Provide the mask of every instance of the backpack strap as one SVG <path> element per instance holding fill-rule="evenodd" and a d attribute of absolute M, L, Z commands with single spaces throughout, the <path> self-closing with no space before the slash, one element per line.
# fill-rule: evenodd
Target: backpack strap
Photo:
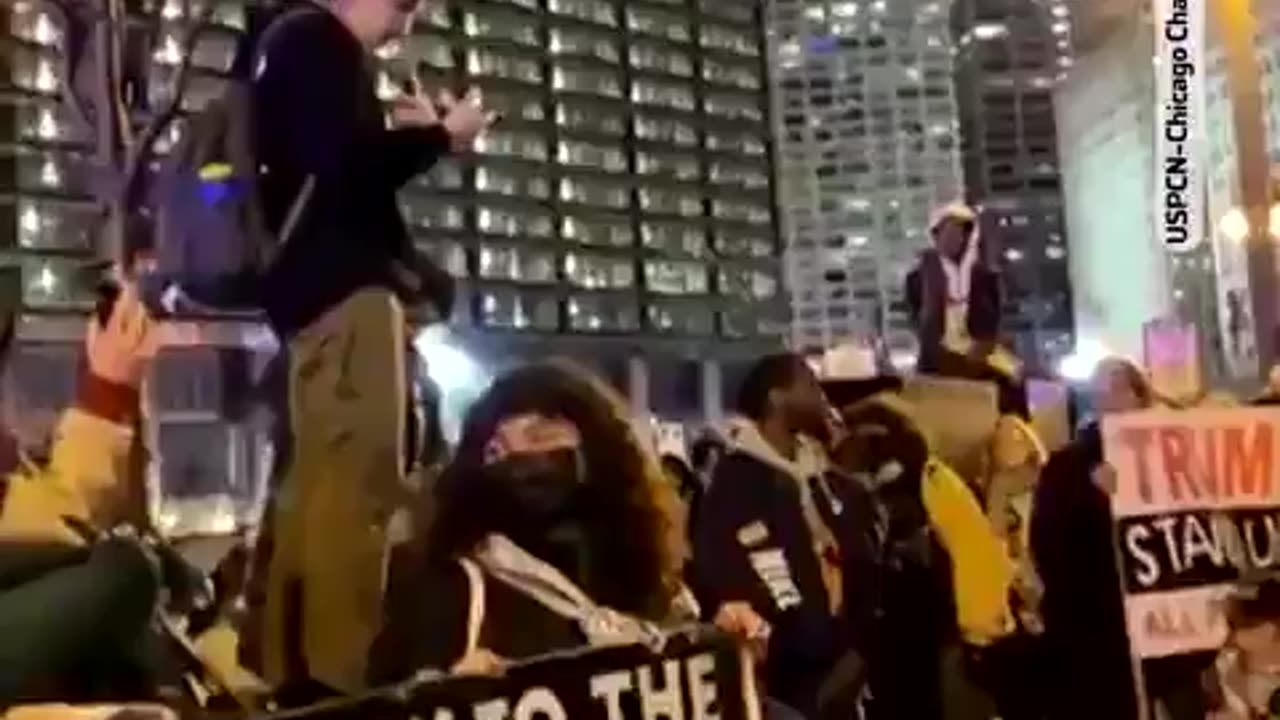
<path fill-rule="evenodd" d="M 267 58 L 271 45 L 286 28 L 303 18 L 329 11 L 315 2 L 307 1 L 286 9 L 278 16 L 269 22 L 252 48 L 250 73 L 251 83 L 256 83 L 267 67 Z M 265 267 L 272 265 L 295 231 L 315 192 L 316 180 L 315 175 L 309 175 L 304 178 L 302 185 L 290 205 L 276 236 L 276 242 L 268 248 L 264 262 Z M 260 212 L 255 206 L 255 212 Z"/>
<path fill-rule="evenodd" d="M 469 589 L 469 604 L 466 631 L 466 645 L 460 659 L 464 658 L 476 651 L 479 646 L 481 631 L 485 615 L 486 601 L 486 587 L 482 572 L 478 564 L 469 558 L 463 557 L 458 560 L 467 577 Z"/>

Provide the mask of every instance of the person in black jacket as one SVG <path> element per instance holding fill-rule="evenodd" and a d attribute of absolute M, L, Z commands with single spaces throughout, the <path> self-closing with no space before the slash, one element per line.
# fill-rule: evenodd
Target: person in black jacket
<path fill-rule="evenodd" d="M 1042 612 L 1050 697 L 1045 705 L 1052 718 L 1096 718 L 1100 720 L 1132 720 L 1138 713 L 1122 595 L 1114 544 L 1114 524 L 1108 494 L 1113 479 L 1104 461 L 1101 429 L 1096 421 L 1084 427 L 1072 443 L 1052 454 L 1036 488 L 1031 525 L 1031 547 L 1044 587 Z M 1095 393 L 1098 410 L 1105 414 L 1141 409 L 1152 405 L 1153 396 L 1139 368 L 1125 361 L 1111 360 L 1101 363 L 1096 373 Z"/>
<path fill-rule="evenodd" d="M 1027 401 L 1019 380 L 1021 364 L 1000 347 L 1001 293 L 999 274 L 983 263 L 978 228 L 978 214 L 964 204 L 952 204 L 940 210 L 930 228 L 934 246 L 922 252 L 916 266 L 906 277 L 905 294 L 919 345 L 917 370 L 921 373 L 995 382 L 998 388 L 1001 412 L 1027 417 Z"/>
<path fill-rule="evenodd" d="M 739 417 L 726 433 L 726 452 L 716 465 L 695 525 L 693 573 L 703 607 L 717 607 L 728 602 L 744 602 L 773 627 L 762 675 L 767 695 L 809 717 L 851 717 L 860 698 L 862 671 L 845 611 L 852 585 L 844 572 L 845 509 L 853 503 L 841 494 L 845 485 L 828 477 L 825 450 L 811 439 L 827 433 L 828 406 L 815 375 L 802 357 L 782 354 L 765 357 L 749 371 L 738 398 Z"/>
<path fill-rule="evenodd" d="M 397 559 L 391 570 L 382 631 L 370 656 L 370 680 L 377 683 L 400 682 L 422 669 L 494 670 L 503 663 L 608 640 L 597 635 L 585 616 L 602 607 L 631 619 L 620 626 L 695 620 L 698 612 L 679 581 L 683 555 L 673 490 L 654 456 L 642 447 L 620 401 L 598 381 L 571 365 L 555 363 L 523 367 L 497 380 L 468 413 L 455 458 L 435 487 L 435 522 Z M 472 615 L 479 592 L 484 594 L 483 618 Z M 591 605 L 571 599 L 575 587 Z M 569 592 L 543 592 L 569 583 Z"/>
<path fill-rule="evenodd" d="M 405 305 L 432 302 L 438 317 L 448 316 L 451 292 L 446 276 L 416 252 L 397 203 L 397 190 L 448 153 L 467 150 L 491 120 L 478 93 L 429 99 L 413 86 L 391 101 L 389 114 L 376 93 L 373 50 L 406 33 L 419 6 L 418 0 L 334 0 L 295 3 L 265 33 L 252 71 L 255 142 L 262 167 L 261 198 L 267 229 L 278 234 L 289 218 L 292 231 L 266 274 L 262 304 L 287 353 L 290 456 L 280 491 L 288 501 L 277 502 L 262 626 L 260 669 L 269 684 L 317 687 L 297 697 L 362 688 L 367 650 L 378 630 L 389 518 L 410 497 L 404 479 L 407 386 Z"/>

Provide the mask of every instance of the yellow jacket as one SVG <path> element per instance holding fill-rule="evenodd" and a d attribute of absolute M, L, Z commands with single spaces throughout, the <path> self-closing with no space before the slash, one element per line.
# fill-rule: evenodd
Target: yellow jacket
<path fill-rule="evenodd" d="M 123 502 L 123 484 L 128 476 L 127 464 L 134 434 L 123 413 L 97 410 L 94 403 L 86 403 L 83 392 L 80 404 L 64 413 L 56 429 L 49 463 L 43 469 L 25 465 L 0 484 L 0 542 L 62 542 L 80 545 L 81 537 L 65 525 L 63 517 L 73 517 L 95 527 L 107 528 Z M 88 384 L 102 387 L 102 382 L 89 379 Z"/>
<path fill-rule="evenodd" d="M 1014 582 L 1015 568 L 974 492 L 956 472 L 931 452 L 921 480 L 923 502 L 930 526 L 949 555 L 958 626 L 966 643 L 984 647 L 1016 630 L 1016 624 L 1009 603 L 1009 594 Z M 883 394 L 862 401 L 844 411 L 846 418 L 856 414 L 859 408 L 875 405 L 885 408 L 902 419 L 909 430 L 923 437 L 927 446 L 931 445 L 928 434 L 912 417 L 913 408 L 898 396 Z"/>
<path fill-rule="evenodd" d="M 980 504 L 962 478 L 941 461 L 935 458 L 928 462 L 923 480 L 923 500 L 931 525 L 950 558 L 958 626 L 966 642 L 978 646 L 985 646 L 1013 631 L 1016 626 L 1009 604 L 1009 595 L 1014 579 L 1015 569 Z"/>

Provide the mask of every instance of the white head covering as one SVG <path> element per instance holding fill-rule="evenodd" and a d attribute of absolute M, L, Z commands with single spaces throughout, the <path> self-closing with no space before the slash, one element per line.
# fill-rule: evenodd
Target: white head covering
<path fill-rule="evenodd" d="M 972 224 L 973 228 L 964 254 L 958 263 L 946 257 L 940 257 L 948 285 L 948 299 L 952 302 L 963 302 L 968 299 L 971 281 L 971 272 L 978 259 L 980 243 L 980 236 L 978 226 L 978 213 L 971 207 L 959 201 L 943 206 L 934 213 L 930 226 L 930 232 L 935 234 L 944 222 L 951 220 Z"/>

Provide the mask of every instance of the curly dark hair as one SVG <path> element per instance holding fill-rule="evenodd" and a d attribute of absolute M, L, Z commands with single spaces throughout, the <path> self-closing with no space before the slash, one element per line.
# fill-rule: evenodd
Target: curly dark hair
<path fill-rule="evenodd" d="M 591 549 L 583 587 L 594 600 L 617 610 L 657 620 L 668 616 L 680 586 L 683 542 L 677 517 L 678 502 L 654 454 L 643 449 L 622 402 L 610 388 L 587 371 L 567 361 L 556 360 L 520 367 L 497 380 L 468 412 L 454 459 L 437 484 L 435 519 L 426 541 L 429 561 L 448 562 L 472 550 L 485 535 L 497 529 L 497 519 L 477 500 L 475 483 L 467 482 L 483 471 L 485 448 L 503 419 L 526 413 L 567 420 L 578 428 L 586 470 L 583 527 Z"/>

